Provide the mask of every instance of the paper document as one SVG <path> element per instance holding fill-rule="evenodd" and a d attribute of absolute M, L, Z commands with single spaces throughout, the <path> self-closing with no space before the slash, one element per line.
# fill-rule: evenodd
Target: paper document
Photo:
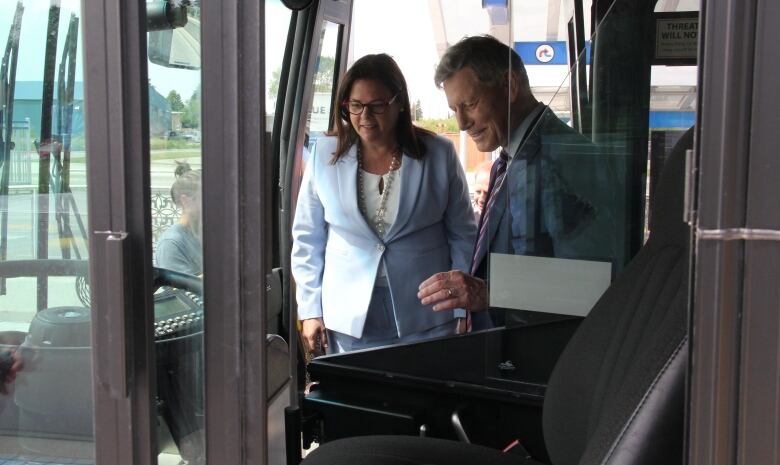
<path fill-rule="evenodd" d="M 495 307 L 582 316 L 586 316 L 592 307 L 611 283 L 611 263 L 604 262 L 491 253 L 489 261 L 490 267 L 490 306 Z"/>

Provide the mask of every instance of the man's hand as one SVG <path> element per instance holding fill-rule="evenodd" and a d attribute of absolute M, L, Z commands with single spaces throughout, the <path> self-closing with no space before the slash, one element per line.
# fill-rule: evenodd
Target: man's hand
<path fill-rule="evenodd" d="M 312 354 L 317 355 L 324 353 L 328 346 L 327 333 L 322 318 L 313 318 L 302 320 L 302 335 L 308 349 Z M 318 345 L 321 341 L 321 347 Z"/>
<path fill-rule="evenodd" d="M 487 310 L 487 286 L 483 280 L 462 272 L 454 270 L 435 274 L 420 284 L 419 291 L 417 295 L 423 305 L 433 305 L 433 311 L 444 311 L 462 308 L 473 312 Z"/>

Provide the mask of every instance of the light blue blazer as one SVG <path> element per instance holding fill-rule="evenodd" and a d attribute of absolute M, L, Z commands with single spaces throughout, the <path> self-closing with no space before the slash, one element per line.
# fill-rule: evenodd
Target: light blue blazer
<path fill-rule="evenodd" d="M 292 272 L 295 280 L 299 319 L 322 317 L 326 328 L 355 337 L 361 337 L 380 262 L 384 262 L 397 320 L 400 337 L 426 330 L 465 315 L 463 310 L 434 312 L 430 305 L 422 306 L 417 296 L 419 284 L 435 273 L 455 269 L 468 272 L 476 234 L 476 227 L 465 176 L 451 142 L 439 136 L 421 136 L 427 150 L 423 159 L 417 160 L 405 155 L 402 160 L 399 183 L 401 190 L 397 217 L 383 240 L 379 239 L 360 212 L 357 200 L 357 169 L 356 146 L 352 146 L 334 165 L 330 163 L 336 147 L 336 137 L 318 139 L 316 150 L 308 161 L 299 194 L 293 227 Z"/>

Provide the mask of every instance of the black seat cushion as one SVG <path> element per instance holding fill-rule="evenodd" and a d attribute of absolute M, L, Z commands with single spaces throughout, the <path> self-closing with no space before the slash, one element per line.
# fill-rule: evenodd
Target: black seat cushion
<path fill-rule="evenodd" d="M 322 445 L 307 456 L 304 463 L 308 465 L 474 465 L 541 465 L 537 462 L 515 455 L 484 447 L 448 440 L 402 436 L 364 436 L 333 441 Z"/>

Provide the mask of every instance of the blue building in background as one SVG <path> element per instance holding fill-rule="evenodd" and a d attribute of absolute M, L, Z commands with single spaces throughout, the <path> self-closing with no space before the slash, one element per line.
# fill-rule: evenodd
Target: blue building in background
<path fill-rule="evenodd" d="M 40 131 L 42 108 L 43 81 L 16 81 L 14 92 L 14 108 L 13 117 L 15 124 L 19 123 L 26 124 L 29 120 L 30 137 L 37 140 L 40 136 Z M 171 120 L 171 110 L 169 102 L 150 84 L 149 89 L 150 135 L 163 137 L 170 130 Z M 83 102 L 83 82 L 75 82 L 74 87 L 73 109 L 71 125 L 71 133 L 73 135 L 72 150 L 83 150 L 84 125 Z M 61 127 L 57 110 L 58 98 L 55 88 L 52 128 L 52 132 L 56 135 Z"/>

